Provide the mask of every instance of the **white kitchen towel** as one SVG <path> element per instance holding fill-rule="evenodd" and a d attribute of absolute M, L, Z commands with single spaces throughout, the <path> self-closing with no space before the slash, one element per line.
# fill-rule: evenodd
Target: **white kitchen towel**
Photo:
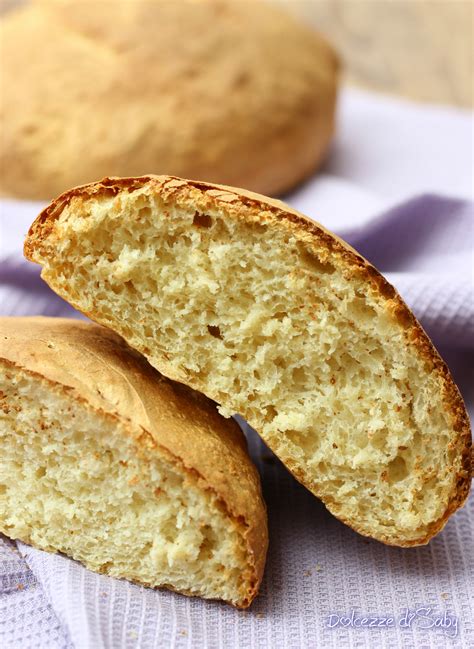
<path fill-rule="evenodd" d="M 296 483 L 243 422 L 259 470 L 269 511 L 271 542 L 262 593 L 249 611 L 235 611 L 222 604 L 188 599 L 177 594 L 151 590 L 89 572 L 74 561 L 0 539 L 0 647 L 57 649 L 187 647 L 296 648 L 333 647 L 474 647 L 474 499 L 450 520 L 445 530 L 426 547 L 410 549 L 390 548 L 359 536 L 330 516 L 321 504 Z M 472 200 L 472 115 L 466 111 L 426 107 L 352 90 L 343 93 L 340 109 L 340 131 L 324 171 L 285 200 L 344 236 L 386 274 L 408 302 L 440 348 L 471 406 L 474 357 L 473 315 L 473 211 Z M 39 278 L 37 267 L 21 260 L 21 242 L 40 205 L 4 200 L 0 205 L 0 314 L 40 314 L 78 316 L 71 308 L 49 291 Z M 364 616 L 378 627 L 359 628 Z M 414 195 L 418 196 L 399 205 L 394 204 Z"/>

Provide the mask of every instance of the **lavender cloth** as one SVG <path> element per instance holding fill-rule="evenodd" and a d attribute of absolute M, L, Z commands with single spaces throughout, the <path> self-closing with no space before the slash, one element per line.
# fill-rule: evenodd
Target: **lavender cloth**
<path fill-rule="evenodd" d="M 21 648 L 68 648 L 243 647 L 417 647 L 474 647 L 473 595 L 474 573 L 474 499 L 452 518 L 444 531 L 426 547 L 411 549 L 390 548 L 359 536 L 330 516 L 321 504 L 293 480 L 244 422 L 253 457 L 259 468 L 269 512 L 271 543 L 262 593 L 249 612 L 238 612 L 222 604 L 191 600 L 169 592 L 157 592 L 89 572 L 74 561 L 0 539 L 0 647 Z M 470 407 L 474 363 L 473 236 L 473 206 L 470 202 L 424 195 L 403 204 L 358 227 L 340 233 L 388 276 L 411 306 L 448 361 Z M 26 262 L 10 247 L 5 245 L 6 257 L 0 258 L 0 310 L 3 315 L 39 314 L 75 317 L 74 310 L 49 291 L 39 278 L 38 268 Z M 359 618 L 369 616 L 394 618 L 390 626 L 383 628 L 353 628 Z M 22 231 L 27 221 L 4 207 L 3 228 Z"/>

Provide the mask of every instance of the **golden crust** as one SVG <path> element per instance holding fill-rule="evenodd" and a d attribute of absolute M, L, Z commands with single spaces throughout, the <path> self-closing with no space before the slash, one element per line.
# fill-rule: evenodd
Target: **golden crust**
<path fill-rule="evenodd" d="M 148 175 L 134 178 L 106 178 L 101 181 L 69 190 L 57 198 L 40 214 L 32 225 L 25 242 L 24 252 L 28 259 L 40 263 L 40 255 L 36 256 L 36 251 L 53 230 L 55 221 L 72 200 L 130 192 L 148 185 L 150 190 L 159 194 L 166 199 L 194 205 L 200 212 L 211 206 L 225 206 L 227 213 L 239 214 L 239 218 L 248 218 L 248 210 L 243 212 L 242 207 L 250 208 L 253 220 L 259 222 L 261 212 L 274 215 L 280 227 L 284 227 L 310 247 L 323 244 L 331 255 L 337 256 L 347 269 L 348 274 L 360 276 L 385 303 L 387 310 L 393 313 L 403 330 L 407 344 L 427 362 L 432 372 L 437 374 L 446 411 L 449 415 L 457 438 L 452 442 L 460 452 L 462 461 L 448 505 L 443 515 L 431 524 L 425 536 L 415 540 L 398 539 L 378 537 L 381 541 L 391 545 L 406 546 L 425 544 L 444 527 L 450 515 L 463 505 L 468 495 L 471 483 L 471 434 L 469 421 L 463 401 L 447 367 L 418 321 L 396 291 L 373 266 L 346 243 L 319 224 L 279 201 L 242 189 L 167 176 Z M 312 485 L 307 484 L 298 468 L 287 464 L 294 476 L 318 496 Z M 160 370 L 167 374 L 167 368 L 164 362 Z M 341 518 L 347 524 L 359 531 L 355 525 Z M 94 313 L 86 314 L 94 318 Z"/>
<path fill-rule="evenodd" d="M 126 429 L 143 430 L 138 442 L 148 454 L 157 447 L 178 470 L 192 476 L 198 486 L 214 493 L 243 538 L 248 551 L 248 589 L 242 601 L 242 607 L 248 606 L 256 595 L 262 578 L 268 541 L 266 510 L 262 496 L 258 474 L 248 455 L 245 437 L 236 423 L 219 415 L 213 401 L 181 384 L 174 383 L 154 370 L 145 359 L 133 350 L 116 334 L 100 326 L 69 319 L 38 317 L 0 318 L 0 361 L 46 380 L 102 414 L 120 420 Z"/>
<path fill-rule="evenodd" d="M 75 0 L 44 0 L 9 13 L 0 24 L 3 59 L 3 84 L 10 92 L 0 94 L 0 129 L 2 133 L 0 193 L 31 199 L 49 199 L 67 188 L 109 174 L 128 176 L 153 171 L 224 182 L 271 194 L 287 191 L 314 172 L 326 153 L 333 131 L 339 64 L 333 49 L 319 36 L 279 10 L 263 2 L 245 3 L 234 0 L 202 0 L 198 2 L 153 2 L 121 0 L 95 3 L 93 13 L 88 4 Z"/>

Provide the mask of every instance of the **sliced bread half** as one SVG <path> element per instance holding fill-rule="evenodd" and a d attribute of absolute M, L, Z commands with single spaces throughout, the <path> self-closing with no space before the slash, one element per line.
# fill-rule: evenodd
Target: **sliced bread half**
<path fill-rule="evenodd" d="M 245 438 L 235 422 L 219 416 L 214 403 L 186 387 L 163 378 L 116 334 L 96 325 L 55 318 L 0 318 L 0 532 L 14 539 L 20 539 L 43 550 L 66 553 L 92 570 L 154 587 L 167 587 L 188 595 L 221 599 L 239 607 L 247 607 L 256 595 L 263 572 L 267 543 L 267 524 L 258 475 L 246 451 Z"/>

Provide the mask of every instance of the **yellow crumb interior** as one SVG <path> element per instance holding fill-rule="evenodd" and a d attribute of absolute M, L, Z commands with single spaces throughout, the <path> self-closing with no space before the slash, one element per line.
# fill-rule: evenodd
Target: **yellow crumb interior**
<path fill-rule="evenodd" d="M 0 406 L 0 531 L 12 538 L 22 539 L 42 549 L 62 552 L 80 561 L 92 570 L 154 586 L 163 586 L 208 598 L 219 598 L 242 606 L 248 586 L 247 557 L 241 532 L 210 493 L 198 487 L 193 477 L 180 470 L 158 449 L 147 451 L 138 439 L 143 431 L 128 431 L 114 418 L 95 412 L 69 394 L 39 378 L 17 369 L 0 366 L 1 401 Z"/>
<path fill-rule="evenodd" d="M 442 400 L 440 380 L 413 346 L 408 344 L 402 327 L 387 308 L 386 300 L 350 271 L 341 259 L 329 255 L 325 244 L 310 237 L 310 243 L 276 222 L 276 216 L 262 210 L 256 221 L 254 212 L 242 205 L 241 215 L 228 215 L 223 205 L 201 214 L 190 204 L 172 204 L 142 189 L 83 201 L 74 199 L 57 221 L 53 233 L 36 254 L 47 282 L 62 296 L 100 322 L 116 330 L 159 369 L 201 391 L 221 404 L 221 412 L 228 416 L 236 412 L 246 418 L 298 477 L 322 499 L 331 511 L 363 533 L 390 542 L 415 543 L 446 512 L 460 464 L 460 450 L 451 443 L 455 434 Z"/>

